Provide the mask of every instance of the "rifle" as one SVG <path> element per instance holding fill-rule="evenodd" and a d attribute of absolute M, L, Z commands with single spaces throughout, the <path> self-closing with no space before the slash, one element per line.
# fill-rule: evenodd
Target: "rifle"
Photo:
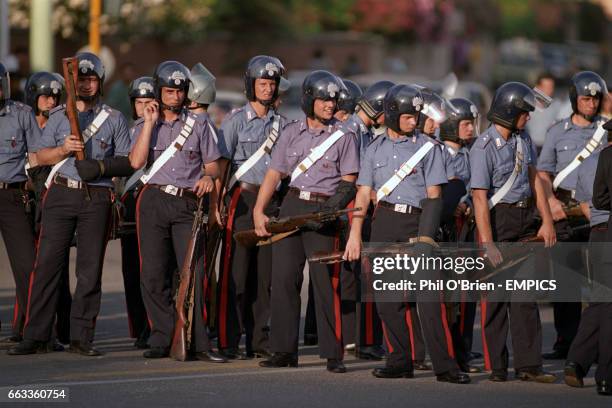
<path fill-rule="evenodd" d="M 85 143 L 80 129 L 78 118 L 78 113 L 76 105 L 76 101 L 77 97 L 75 89 L 78 77 L 78 59 L 75 57 L 62 58 L 63 75 L 65 83 L 66 93 L 66 114 L 69 121 L 71 134 L 77 136 L 82 143 Z M 76 160 L 86 160 L 85 151 L 74 152 Z M 83 183 L 87 199 L 91 199 L 87 185 L 87 183 Z"/>
<path fill-rule="evenodd" d="M 188 244 L 185 258 L 180 273 L 180 280 L 175 304 L 177 315 L 174 328 L 174 332 L 170 352 L 170 356 L 179 361 L 185 361 L 188 356 L 188 351 L 191 345 L 191 329 L 193 321 L 193 314 L 195 282 L 195 272 L 201 245 L 201 230 L 206 221 L 203 210 L 203 198 L 199 198 L 192 227 L 192 233 Z"/>
<path fill-rule="evenodd" d="M 211 289 L 211 295 L 209 300 L 210 310 L 208 314 L 208 325 L 211 329 L 215 327 L 216 317 L 216 275 L 215 270 L 216 258 L 221 246 L 224 236 L 225 228 L 215 222 L 213 227 L 209 228 L 207 232 L 206 255 L 206 267 L 205 276 L 207 277 L 209 286 Z M 230 178 L 232 164 L 229 160 L 221 180 L 221 191 L 218 192 L 217 201 L 217 207 L 221 215 L 222 221 L 226 219 L 225 211 L 225 207 L 223 203 L 223 198 L 226 192 Z"/>
<path fill-rule="evenodd" d="M 361 210 L 361 208 L 353 208 L 334 211 L 323 211 L 294 216 L 278 218 L 271 218 L 266 225 L 266 230 L 273 234 L 271 237 L 261 237 L 257 235 L 254 229 L 239 231 L 234 234 L 235 239 L 244 246 L 249 247 L 270 244 L 286 237 L 296 232 L 302 227 L 310 221 L 323 223 L 332 221 L 342 215 L 347 213 Z"/>

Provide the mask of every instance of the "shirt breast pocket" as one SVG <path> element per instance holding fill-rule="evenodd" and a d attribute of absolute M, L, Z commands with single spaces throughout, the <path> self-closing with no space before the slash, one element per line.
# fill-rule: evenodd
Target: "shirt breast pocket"
<path fill-rule="evenodd" d="M 0 153 L 9 154 L 20 154 L 25 153 L 25 143 L 24 136 L 16 130 L 12 132 L 9 131 L 9 134 L 4 136 L 0 139 Z"/>
<path fill-rule="evenodd" d="M 339 156 L 338 151 L 332 148 L 323 155 L 320 160 L 320 166 L 322 171 L 327 172 L 334 172 L 338 170 L 339 164 Z"/>
<path fill-rule="evenodd" d="M 99 132 L 93 136 L 92 144 L 93 150 L 93 155 L 95 159 L 99 160 L 104 159 L 108 154 L 109 156 L 112 149 L 112 136 L 102 134 Z"/>
<path fill-rule="evenodd" d="M 246 158 L 250 157 L 258 148 L 260 144 L 258 138 L 254 134 L 246 132 L 239 132 L 238 137 L 238 142 L 237 151 L 242 153 Z"/>
<path fill-rule="evenodd" d="M 565 163 L 569 164 L 575 157 L 579 151 L 580 148 L 579 145 L 573 142 L 566 143 L 562 143 L 558 146 L 557 150 L 557 154 L 558 162 L 565 164 Z"/>
<path fill-rule="evenodd" d="M 295 168 L 306 157 L 305 150 L 303 146 L 299 146 L 291 147 L 291 146 L 287 148 L 287 163 L 290 170 Z"/>
<path fill-rule="evenodd" d="M 494 169 L 492 180 L 493 187 L 498 188 L 502 187 L 512 172 L 514 167 L 514 163 L 510 163 L 498 166 Z"/>
<path fill-rule="evenodd" d="M 199 145 L 193 141 L 185 145 L 184 145 L 180 153 L 183 155 L 185 161 L 188 165 L 192 165 L 196 164 L 200 161 L 201 155 Z"/>

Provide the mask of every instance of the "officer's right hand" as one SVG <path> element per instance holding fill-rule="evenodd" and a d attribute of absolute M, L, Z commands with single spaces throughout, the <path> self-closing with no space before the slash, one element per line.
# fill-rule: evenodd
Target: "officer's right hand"
<path fill-rule="evenodd" d="M 68 135 L 64 140 L 64 142 L 62 146 L 62 150 L 65 155 L 67 155 L 73 152 L 78 152 L 84 150 L 84 143 L 75 135 Z"/>
<path fill-rule="evenodd" d="M 264 237 L 268 237 L 272 235 L 266 230 L 266 225 L 269 221 L 269 218 L 262 212 L 254 212 L 253 216 L 255 231 L 257 236 Z"/>
<path fill-rule="evenodd" d="M 503 262 L 503 258 L 499 250 L 493 242 L 489 242 L 487 243 L 483 243 L 485 250 L 485 256 L 489 261 L 494 268 Z"/>
<path fill-rule="evenodd" d="M 549 203 L 552 215 L 554 221 L 556 221 L 567 218 L 566 214 L 564 210 L 563 203 L 555 197 L 552 197 L 549 199 Z"/>
<path fill-rule="evenodd" d="M 157 101 L 151 101 L 145 106 L 144 113 L 143 117 L 145 122 L 150 122 L 148 123 L 156 122 L 159 117 L 159 106 Z"/>
<path fill-rule="evenodd" d="M 344 251 L 343 259 L 347 261 L 355 261 L 360 258 L 361 246 L 362 245 L 361 240 L 359 237 L 350 236 L 345 248 L 345 253 Z"/>

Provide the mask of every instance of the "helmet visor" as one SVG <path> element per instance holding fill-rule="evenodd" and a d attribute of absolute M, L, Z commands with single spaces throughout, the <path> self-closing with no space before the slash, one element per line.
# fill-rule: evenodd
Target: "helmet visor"
<path fill-rule="evenodd" d="M 548 108 L 552 102 L 552 98 L 547 95 L 541 90 L 536 87 L 532 89 L 532 94 L 527 95 L 524 99 L 524 101 L 534 108 L 534 109 L 538 111 L 542 111 Z"/>
<path fill-rule="evenodd" d="M 439 96 L 434 94 L 432 98 L 428 98 L 428 100 L 424 103 L 420 113 L 425 115 L 433 120 L 438 123 L 442 123 L 446 120 L 447 116 L 445 105 L 446 105 L 445 100 Z"/>

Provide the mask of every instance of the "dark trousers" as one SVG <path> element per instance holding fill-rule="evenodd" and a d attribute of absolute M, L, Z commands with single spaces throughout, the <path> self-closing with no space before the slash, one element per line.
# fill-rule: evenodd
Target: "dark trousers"
<path fill-rule="evenodd" d="M 378 315 L 375 302 L 362 302 L 361 299 L 362 276 L 361 271 L 361 264 L 359 261 L 351 263 L 343 263 L 343 268 L 341 274 L 341 289 L 342 307 L 343 337 L 345 340 L 345 344 L 355 343 L 357 347 L 382 346 L 382 324 Z M 362 232 L 362 239 L 364 243 L 370 241 L 372 206 L 370 206 L 367 217 L 364 221 Z"/>
<path fill-rule="evenodd" d="M 139 195 L 136 206 L 136 217 L 141 266 L 141 291 L 151 330 L 149 341 L 150 347 L 170 347 L 175 323 L 174 283 L 177 265 L 182 268 L 191 234 L 197 202 L 189 198 L 176 197 L 146 185 Z M 195 303 L 192 332 L 195 352 L 210 350 L 203 316 L 204 314 L 203 305 L 204 233 L 202 235 L 197 253 L 194 299 Z"/>
<path fill-rule="evenodd" d="M 242 333 L 246 334 L 246 347 L 247 353 L 257 350 L 268 350 L 268 323 L 270 312 L 270 287 L 272 260 L 272 250 L 270 245 L 248 248 L 233 240 L 233 232 L 254 228 L 252 211 L 257 197 L 255 193 L 236 187 L 229 196 L 228 215 L 223 253 L 221 260 L 221 273 L 218 288 L 218 338 L 219 348 L 238 348 Z M 265 212 L 270 216 L 275 214 L 275 205 L 271 204 Z"/>
<path fill-rule="evenodd" d="M 568 360 L 579 364 L 586 374 L 593 363 L 597 363 L 597 369 L 595 375 L 596 381 L 612 381 L 612 302 L 592 302 L 584 309 L 576 336 L 569 350 Z M 602 251 L 605 247 L 600 244 L 590 248 L 594 281 L 608 288 L 612 287 L 612 264 L 602 261 Z M 599 243 L 606 241 L 607 229 L 591 229 L 590 242 Z"/>
<path fill-rule="evenodd" d="M 382 302 L 377 302 L 378 312 L 383 324 L 383 330 L 388 349 L 387 366 L 394 367 L 412 367 L 412 360 L 419 360 L 421 357 L 411 351 L 416 348 L 415 342 L 416 336 L 415 308 L 411 306 L 409 302 Z M 459 371 L 455 361 L 451 335 L 446 318 L 445 304 L 438 302 L 421 302 L 417 300 L 417 308 L 421 318 L 424 339 L 431 356 L 434 372 L 438 374 Z M 378 207 L 373 217 L 371 238 L 371 242 L 408 242 L 409 238 L 414 237 L 418 234 L 419 215 L 398 213 L 389 209 Z"/>
<path fill-rule="evenodd" d="M 25 198 L 27 193 L 20 189 L 1 189 L 0 194 L 0 232 L 3 238 L 7 252 L 16 287 L 16 298 L 14 308 L 12 332 L 13 336 L 21 336 L 26 317 L 26 313 L 29 277 L 34 264 L 35 254 L 35 239 L 33 231 L 32 218 L 26 211 Z"/>
<path fill-rule="evenodd" d="M 125 235 L 121 237 L 121 261 L 129 329 L 130 337 L 137 338 L 143 334 L 149 328 L 146 311 L 142 297 L 140 285 L 140 262 L 137 236 L 135 235 Z M 125 222 L 135 222 L 136 199 L 133 192 L 127 192 L 122 200 L 125 207 Z"/>
<path fill-rule="evenodd" d="M 514 356 L 514 369 L 542 366 L 541 352 L 542 332 L 538 306 L 536 302 L 488 302 L 484 294 L 481 303 L 481 320 L 485 366 L 486 370 L 507 370 L 509 355 L 506 343 L 508 332 L 511 332 Z M 516 241 L 534 225 L 533 208 L 522 208 L 497 206 L 491 212 L 491 224 L 494 240 L 498 242 L 509 242 Z"/>
<path fill-rule="evenodd" d="M 304 231 L 298 232 L 273 244 L 272 253 L 274 261 L 272 265 L 270 346 L 272 352 L 297 353 L 301 306 L 300 292 L 303 281 L 303 270 L 307 257 L 318 251 L 330 251 L 340 248 L 336 225 L 328 225 L 317 231 Z M 309 274 L 313 289 L 313 296 L 315 304 L 320 357 L 339 359 L 343 358 L 340 295 L 339 291 L 340 281 L 340 265 L 309 264 Z M 293 195 L 287 195 L 280 209 L 280 217 L 321 211 L 321 203 L 303 201 Z"/>
<path fill-rule="evenodd" d="M 563 353 L 567 353 L 576 335 L 580 321 L 582 310 L 582 306 L 581 302 L 553 302 L 553 307 L 554 325 L 557 335 L 553 349 Z M 577 250 L 574 256 L 567 256 L 568 261 L 575 270 L 579 270 L 583 268 L 582 256 Z M 555 228 L 560 237 L 563 233 L 569 228 L 569 224 L 567 220 L 562 220 L 555 223 Z M 583 234 L 571 235 L 566 239 L 576 242 L 584 242 L 589 238 Z M 579 289 L 577 286 L 575 295 L 577 299 L 580 297 Z"/>
<path fill-rule="evenodd" d="M 312 282 L 309 280 L 307 293 L 308 292 L 307 304 L 305 317 L 304 330 L 304 336 L 309 335 L 317 336 L 317 330 L 315 306 L 314 300 L 313 287 Z M 343 334 L 344 332 L 344 324 L 343 326 Z"/>
<path fill-rule="evenodd" d="M 54 184 L 47 191 L 43 204 L 43 211 L 38 251 L 34 268 L 30 281 L 30 288 L 24 338 L 41 341 L 48 341 L 51 336 L 52 327 L 59 299 L 59 287 L 66 261 L 66 250 L 70 245 L 76 231 L 77 237 L 76 286 L 71 309 L 70 338 L 75 341 L 88 342 L 93 340 L 96 319 L 99 312 L 101 293 L 101 279 L 103 260 L 107 242 L 111 200 L 111 192 L 109 188 L 89 187 L 90 199 L 86 199 L 85 191 Z"/>
<path fill-rule="evenodd" d="M 471 358 L 471 354 L 473 339 L 473 328 L 475 320 L 477 303 L 473 302 L 461 302 L 456 306 L 459 308 L 456 319 L 451 326 L 451 331 L 453 338 L 453 342 L 456 354 L 457 361 L 460 365 L 464 365 L 468 364 Z"/>

